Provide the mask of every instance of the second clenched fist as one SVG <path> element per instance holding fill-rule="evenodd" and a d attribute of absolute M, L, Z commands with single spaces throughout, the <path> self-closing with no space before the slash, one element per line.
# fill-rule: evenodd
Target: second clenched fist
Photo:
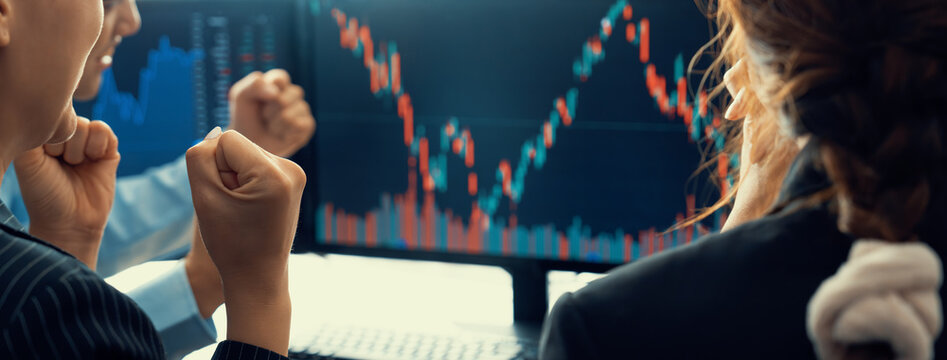
<path fill-rule="evenodd" d="M 231 119 L 230 128 L 239 132 L 269 152 L 284 157 L 291 156 L 308 143 L 314 134 L 316 123 L 309 105 L 306 101 L 303 88 L 292 83 L 290 76 L 285 70 L 275 69 L 264 73 L 254 72 L 237 82 L 231 89 L 229 95 L 231 103 Z"/>
<path fill-rule="evenodd" d="M 266 291 L 266 287 L 285 281 L 287 260 L 295 233 L 302 194 L 307 178 L 301 168 L 293 162 L 267 152 L 236 131 L 228 131 L 221 134 L 217 128 L 204 141 L 191 148 L 186 154 L 189 179 L 200 231 L 207 249 L 223 280 L 225 292 Z"/>

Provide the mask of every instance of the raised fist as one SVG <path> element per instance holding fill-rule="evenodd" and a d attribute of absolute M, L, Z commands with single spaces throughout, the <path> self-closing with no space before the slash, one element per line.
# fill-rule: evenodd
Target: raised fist
<path fill-rule="evenodd" d="M 292 84 L 290 76 L 285 70 L 275 69 L 264 73 L 254 72 L 237 82 L 230 90 L 231 116 L 230 128 L 239 132 L 264 149 L 278 156 L 288 157 L 294 154 L 309 142 L 317 126 L 310 107 L 304 98 L 304 91 L 300 86 Z"/>
<path fill-rule="evenodd" d="M 117 167 L 119 163 L 118 140 L 108 125 L 100 121 L 91 121 L 79 117 L 74 135 L 64 143 L 40 146 L 18 156 L 14 163 L 24 202 L 30 217 L 30 233 L 55 245 L 68 252 L 94 270 L 100 243 L 113 202 Z"/>

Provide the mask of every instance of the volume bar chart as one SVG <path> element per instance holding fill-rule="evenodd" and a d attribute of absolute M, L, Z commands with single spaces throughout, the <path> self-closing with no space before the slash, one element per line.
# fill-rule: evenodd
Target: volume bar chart
<path fill-rule="evenodd" d="M 316 218 L 317 237 L 330 240 L 324 243 L 352 246 L 379 247 L 409 250 L 443 251 L 481 255 L 514 256 L 563 260 L 619 263 L 628 262 L 694 241 L 693 227 L 662 234 L 653 228 L 641 231 L 633 236 L 619 229 L 614 234 L 599 234 L 593 237 L 589 228 L 583 226 L 580 218 L 575 218 L 573 224 L 562 231 L 551 225 L 529 227 L 517 226 L 515 217 L 511 217 L 507 225 L 502 218 L 498 223 L 483 228 L 466 226 L 462 218 L 454 216 L 450 210 L 442 211 L 433 207 L 429 200 L 419 214 L 415 203 L 409 203 L 403 195 L 392 196 L 385 194 L 380 198 L 381 208 L 362 216 L 347 213 L 341 209 L 335 209 L 332 203 L 323 204 L 318 210 Z M 476 214 L 472 220 L 479 220 L 484 215 Z"/>

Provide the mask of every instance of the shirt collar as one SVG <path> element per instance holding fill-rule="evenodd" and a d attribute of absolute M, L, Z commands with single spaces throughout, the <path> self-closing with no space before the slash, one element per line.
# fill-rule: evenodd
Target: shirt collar
<path fill-rule="evenodd" d="M 4 203 L 0 200 L 0 223 L 6 226 L 22 232 L 27 232 L 23 226 Z"/>
<path fill-rule="evenodd" d="M 820 159 L 821 155 L 817 141 L 810 140 L 803 148 L 796 157 L 787 174 L 778 197 L 777 204 L 784 204 L 789 201 L 810 195 L 827 188 L 831 186 L 831 182 L 822 165 Z"/>
<path fill-rule="evenodd" d="M 0 201 L 0 237 L 3 233 L 26 240 L 36 242 L 42 244 L 51 248 L 66 256 L 74 258 L 75 257 L 58 247 L 40 239 L 38 239 L 29 234 L 27 230 L 22 225 L 2 201 Z"/>

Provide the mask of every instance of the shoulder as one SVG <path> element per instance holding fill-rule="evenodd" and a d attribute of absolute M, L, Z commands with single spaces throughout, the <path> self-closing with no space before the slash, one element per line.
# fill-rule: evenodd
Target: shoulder
<path fill-rule="evenodd" d="M 540 358 L 550 360 L 580 359 L 582 358 L 591 359 L 604 358 L 596 352 L 602 347 L 595 339 L 590 337 L 583 310 L 576 303 L 573 294 L 567 293 L 559 298 L 544 323 L 543 335 L 540 342 Z"/>
<path fill-rule="evenodd" d="M 631 290 L 654 290 L 666 295 L 678 293 L 711 296 L 694 291 L 706 288 L 718 289 L 733 284 L 740 287 L 754 278 L 796 270 L 811 263 L 811 257 L 798 257 L 803 253 L 834 249 L 847 251 L 851 243 L 842 241 L 836 246 L 826 246 L 839 239 L 834 228 L 834 221 L 821 209 L 805 209 L 798 211 L 773 215 L 744 225 L 727 232 L 709 235 L 690 245 L 669 251 L 617 268 L 604 278 L 594 282 L 575 294 L 577 303 L 585 305 L 606 302 L 613 298 L 627 297 L 629 301 L 647 301 L 658 297 Z M 827 237 L 834 237 L 829 241 L 822 241 Z"/>
<path fill-rule="evenodd" d="M 97 275 L 74 258 L 48 245 L 0 232 L 0 326 L 5 347 L 12 354 L 38 356 L 42 358 L 159 358 L 163 352 L 158 336 L 150 321 L 131 300 L 107 284 Z"/>
<path fill-rule="evenodd" d="M 55 248 L 42 243 L 23 238 L 0 230 L 0 325 L 7 326 L 10 322 L 12 317 L 18 313 L 26 301 L 52 286 L 58 286 L 81 273 L 85 266 L 72 257 Z"/>
<path fill-rule="evenodd" d="M 788 336 L 805 341 L 804 322 L 805 304 L 820 282 L 836 270 L 845 257 L 850 245 L 834 228 L 834 221 L 824 209 L 816 208 L 778 214 L 741 226 L 726 233 L 707 236 L 693 244 L 619 267 L 607 276 L 566 297 L 549 316 L 553 324 L 559 321 L 581 322 L 587 329 L 587 337 L 608 357 L 609 351 L 619 354 L 629 351 L 644 351 L 647 355 L 675 353 L 660 347 L 676 343 L 706 349 L 731 345 L 739 339 L 753 338 L 753 329 L 772 327 L 767 324 L 786 321 L 799 326 L 789 326 Z M 764 333 L 766 338 L 775 336 L 774 332 Z"/>

